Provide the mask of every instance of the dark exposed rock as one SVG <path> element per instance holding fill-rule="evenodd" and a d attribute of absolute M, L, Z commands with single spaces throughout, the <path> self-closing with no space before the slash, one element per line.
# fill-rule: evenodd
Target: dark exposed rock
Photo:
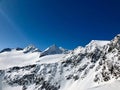
<path fill-rule="evenodd" d="M 22 49 L 24 48 L 19 48 L 19 47 L 15 49 L 18 51 L 24 50 Z"/>
<path fill-rule="evenodd" d="M 1 49 L 0 53 L 7 52 L 9 52 L 13 49 L 9 48 L 6 48 L 2 50 Z"/>

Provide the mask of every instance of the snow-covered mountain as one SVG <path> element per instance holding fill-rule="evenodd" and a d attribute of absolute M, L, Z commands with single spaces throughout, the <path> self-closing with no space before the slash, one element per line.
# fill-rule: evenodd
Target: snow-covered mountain
<path fill-rule="evenodd" d="M 59 54 L 66 54 L 70 52 L 70 50 L 65 49 L 61 47 L 59 47 L 54 44 L 54 45 L 51 46 L 44 50 L 40 55 L 40 57 L 48 55 Z"/>
<path fill-rule="evenodd" d="M 42 52 L 40 50 L 33 45 L 31 45 L 27 46 L 26 48 L 24 48 L 23 52 L 26 53 L 33 52 L 31 53 L 36 52 Z"/>
<path fill-rule="evenodd" d="M 55 45 L 49 46 L 46 50 L 42 51 L 39 50 L 32 46 L 28 47 L 24 49 L 8 49 L 8 48 L 1 51 L 0 56 L 0 90 L 52 90 L 115 90 L 120 90 L 120 60 L 120 34 L 118 34 L 114 39 L 110 41 L 106 41 L 92 40 L 89 44 L 84 47 L 78 46 L 76 49 L 72 50 L 66 50 Z"/>

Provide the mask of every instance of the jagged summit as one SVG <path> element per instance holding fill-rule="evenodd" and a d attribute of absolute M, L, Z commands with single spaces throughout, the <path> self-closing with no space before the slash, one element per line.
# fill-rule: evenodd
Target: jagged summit
<path fill-rule="evenodd" d="M 111 41 L 103 40 L 93 40 L 87 45 L 85 46 L 87 47 L 90 46 L 88 47 L 93 46 L 101 46 L 101 47 L 109 43 Z"/>
<path fill-rule="evenodd" d="M 86 52 L 92 52 L 97 48 L 101 49 L 104 45 L 106 45 L 110 43 L 110 41 L 98 40 L 92 40 L 89 44 L 85 46 L 86 50 Z"/>
<path fill-rule="evenodd" d="M 117 37 L 116 35 L 112 41 L 114 44 L 117 43 L 119 43 L 120 45 L 120 34 L 117 35 Z"/>
<path fill-rule="evenodd" d="M 54 44 L 52 45 L 43 51 L 44 52 L 46 52 L 48 54 L 58 54 L 62 53 L 61 49 L 56 45 Z"/>
<path fill-rule="evenodd" d="M 67 53 L 67 50 L 61 47 L 58 47 L 58 46 L 54 44 L 50 46 L 41 53 L 40 57 L 43 56 L 47 55 L 58 54 Z"/>
<path fill-rule="evenodd" d="M 31 45 L 27 46 L 26 49 L 25 47 L 23 51 L 24 53 L 33 52 L 31 53 L 36 52 L 42 52 L 40 50 L 33 45 Z"/>
<path fill-rule="evenodd" d="M 59 47 L 56 45 L 54 44 L 50 46 L 46 49 L 43 51 L 49 51 L 47 50 L 54 51 L 59 50 Z"/>

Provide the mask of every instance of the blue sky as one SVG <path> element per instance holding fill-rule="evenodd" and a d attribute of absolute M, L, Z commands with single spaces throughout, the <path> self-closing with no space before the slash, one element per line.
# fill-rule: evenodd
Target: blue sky
<path fill-rule="evenodd" d="M 0 49 L 7 47 L 24 47 L 30 44 L 34 44 L 35 46 L 40 48 L 42 50 L 53 44 L 58 44 L 56 45 L 61 46 L 68 49 L 72 49 L 78 46 L 84 46 L 92 40 L 111 40 L 116 34 L 120 33 L 120 1 L 118 0 L 0 0 Z"/>

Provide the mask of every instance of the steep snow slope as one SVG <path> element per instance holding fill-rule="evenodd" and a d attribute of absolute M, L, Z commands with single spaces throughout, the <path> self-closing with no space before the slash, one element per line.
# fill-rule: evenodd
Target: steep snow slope
<path fill-rule="evenodd" d="M 46 55 L 42 57 L 39 57 L 39 54 L 32 58 L 38 58 L 33 60 L 35 61 L 30 60 L 30 64 L 29 65 L 27 61 L 27 64 L 22 63 L 21 62 L 22 66 L 15 66 L 7 69 L 3 70 L 2 71 L 3 77 L 2 75 L 3 80 L 1 80 L 3 84 L 4 85 L 2 86 L 7 85 L 3 90 L 5 90 L 5 88 L 9 88 L 12 90 L 14 90 L 14 88 L 17 88 L 17 90 L 102 90 L 116 90 L 120 89 L 119 85 L 120 75 L 120 35 L 117 35 L 113 40 L 109 41 L 99 41 L 95 40 L 90 42 L 89 44 L 84 47 L 80 47 L 80 46 L 72 51 L 66 54 L 58 54 L 52 53 L 55 55 Z M 21 53 L 29 56 L 34 54 L 37 52 L 31 52 L 29 53 Z M 9 52 L 3 52 L 1 57 L 7 57 L 3 55 Z M 13 57 L 13 53 L 8 57 Z M 11 52 L 15 52 L 10 50 L 9 55 Z M 4 59 L 7 60 L 7 59 L 8 58 Z"/>
<path fill-rule="evenodd" d="M 115 82 L 110 82 L 102 85 L 90 88 L 87 90 L 120 90 L 120 81 L 113 81 Z"/>

